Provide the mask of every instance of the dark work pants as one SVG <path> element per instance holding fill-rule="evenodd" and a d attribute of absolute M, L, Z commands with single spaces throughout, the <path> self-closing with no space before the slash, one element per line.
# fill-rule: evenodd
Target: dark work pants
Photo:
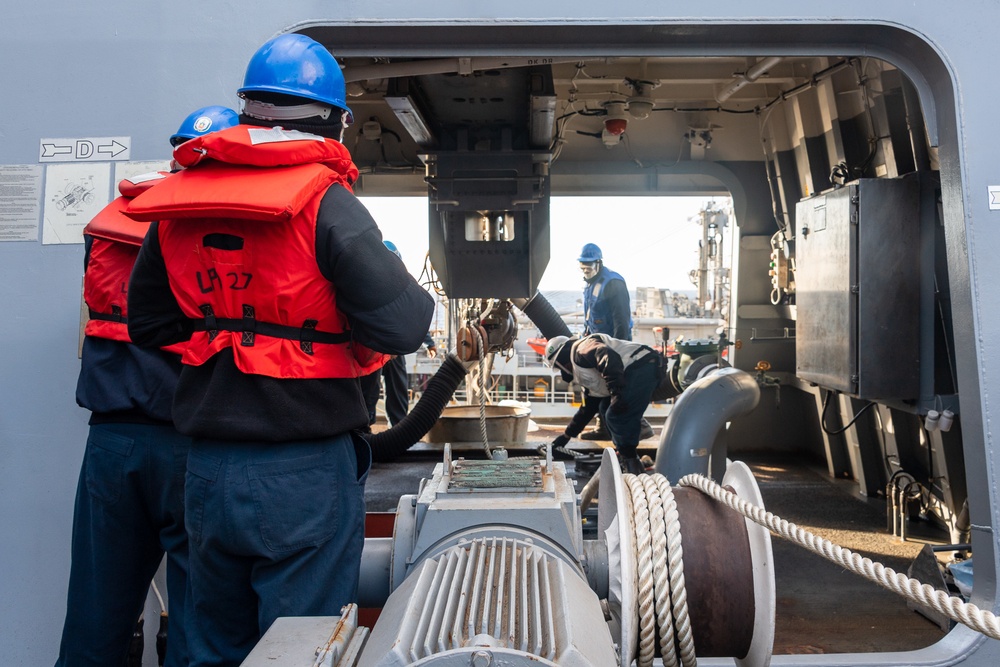
<path fill-rule="evenodd" d="M 167 426 L 116 423 L 91 425 L 79 480 L 73 521 L 72 556 L 65 621 L 57 666 L 122 666 L 137 620 L 142 612 L 152 578 L 166 551 L 169 624 L 166 666 L 187 665 L 185 601 L 189 549 L 184 528 L 183 499 L 184 472 L 190 440 Z M 157 632 L 156 620 L 146 622 L 146 631 Z"/>
<path fill-rule="evenodd" d="M 401 355 L 392 357 L 382 370 L 385 389 L 385 406 L 387 418 L 391 427 L 397 424 L 408 414 L 409 394 L 409 384 L 406 366 L 405 357 Z"/>
<path fill-rule="evenodd" d="M 376 414 L 377 404 L 381 388 L 381 368 L 368 375 L 359 378 L 362 392 L 369 418 L 369 426 L 374 424 L 376 420 Z"/>
<path fill-rule="evenodd" d="M 409 394 L 409 383 L 404 356 L 393 356 L 385 366 L 371 374 L 361 378 L 362 391 L 369 414 L 369 424 L 374 424 L 376 417 L 376 408 L 381 386 L 379 381 L 384 379 L 385 387 L 385 409 L 388 422 L 392 426 L 398 424 L 408 414 Z"/>
<path fill-rule="evenodd" d="M 643 414 L 650 403 L 653 392 L 659 384 L 659 375 L 658 360 L 652 355 L 631 365 L 625 370 L 624 387 L 621 393 L 621 400 L 628 407 L 622 412 L 609 407 L 606 414 L 606 423 L 618 452 L 625 457 L 636 457 Z"/>
<path fill-rule="evenodd" d="M 189 642 L 192 665 L 239 666 L 276 618 L 284 616 L 337 616 L 345 604 L 356 601 L 361 557 L 364 541 L 364 485 L 370 465 L 370 449 L 362 438 L 346 434 L 323 439 L 277 443 L 194 440 L 189 457 L 185 493 L 187 528 L 190 541 L 189 612 L 193 613 Z"/>

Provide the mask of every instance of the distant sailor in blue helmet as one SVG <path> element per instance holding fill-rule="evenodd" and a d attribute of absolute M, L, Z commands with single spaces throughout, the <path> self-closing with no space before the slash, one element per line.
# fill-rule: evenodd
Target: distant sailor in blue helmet
<path fill-rule="evenodd" d="M 583 299 L 585 322 L 585 334 L 596 333 L 606 334 L 616 339 L 629 341 L 632 337 L 632 323 L 629 292 L 624 278 L 619 274 L 607 268 L 603 262 L 603 254 L 599 246 L 593 243 L 587 243 L 583 248 L 578 260 L 586 284 L 583 294 Z"/>

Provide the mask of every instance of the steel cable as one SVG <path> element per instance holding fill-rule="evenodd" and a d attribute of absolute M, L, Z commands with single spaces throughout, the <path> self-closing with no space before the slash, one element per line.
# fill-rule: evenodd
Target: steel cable
<path fill-rule="evenodd" d="M 479 387 L 478 386 L 479 402 L 480 432 L 484 449 L 487 459 L 493 460 L 493 454 L 489 446 L 487 431 L 486 404 L 486 394 L 487 388 L 486 373 L 485 342 L 477 326 L 473 331 L 475 331 L 478 344 L 479 365 L 478 363 Z"/>

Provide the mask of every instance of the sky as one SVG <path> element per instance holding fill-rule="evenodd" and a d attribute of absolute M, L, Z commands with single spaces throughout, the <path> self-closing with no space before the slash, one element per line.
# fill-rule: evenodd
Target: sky
<path fill-rule="evenodd" d="M 698 249 L 702 234 L 698 214 L 707 202 L 714 201 L 719 208 L 729 208 L 729 198 L 679 197 L 553 197 L 550 206 L 550 260 L 538 290 L 582 289 L 583 281 L 577 260 L 584 243 L 596 243 L 603 251 L 605 265 L 621 274 L 630 288 L 653 287 L 675 290 L 694 290 L 688 275 L 698 264 Z M 367 197 L 361 199 L 382 230 L 383 238 L 396 244 L 410 272 L 419 277 L 428 245 L 426 198 Z M 724 241 L 724 253 L 729 254 L 727 237 Z"/>

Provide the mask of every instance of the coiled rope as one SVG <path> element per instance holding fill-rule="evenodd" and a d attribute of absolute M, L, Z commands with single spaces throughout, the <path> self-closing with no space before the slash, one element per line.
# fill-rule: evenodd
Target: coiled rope
<path fill-rule="evenodd" d="M 816 535 L 765 510 L 742 499 L 706 477 L 698 474 L 688 474 L 679 481 L 678 486 L 695 488 L 783 538 L 798 544 L 806 549 L 920 605 L 931 608 L 953 620 L 994 639 L 1000 639 L 1000 619 L 994 614 L 906 576 Z"/>
<path fill-rule="evenodd" d="M 683 551 L 676 503 L 668 480 L 660 474 L 640 475 L 623 474 L 622 478 L 629 491 L 628 504 L 631 509 L 636 546 L 637 595 L 639 610 L 639 651 L 636 659 L 638 667 L 649 667 L 653 664 L 655 638 L 659 632 L 661 657 L 665 667 L 695 667 L 696 660 L 683 571 Z"/>

